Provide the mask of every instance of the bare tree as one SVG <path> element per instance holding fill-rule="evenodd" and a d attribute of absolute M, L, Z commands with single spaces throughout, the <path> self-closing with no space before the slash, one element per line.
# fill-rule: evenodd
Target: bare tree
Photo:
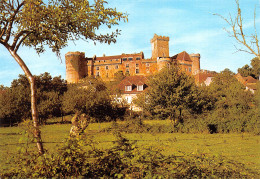
<path fill-rule="evenodd" d="M 245 33 L 242 14 L 240 7 L 239 0 L 236 0 L 237 12 L 234 18 L 230 13 L 228 18 L 226 18 L 223 16 L 219 14 L 213 14 L 219 16 L 227 22 L 231 29 L 229 29 L 225 28 L 225 29 L 230 36 L 235 38 L 238 44 L 242 45 L 242 47 L 234 47 L 238 50 L 236 51 L 242 51 L 250 54 L 254 54 L 260 61 L 260 56 L 259 41 L 257 33 L 256 22 L 256 9 L 255 7 L 254 14 L 254 31 L 253 33 L 249 35 Z"/>

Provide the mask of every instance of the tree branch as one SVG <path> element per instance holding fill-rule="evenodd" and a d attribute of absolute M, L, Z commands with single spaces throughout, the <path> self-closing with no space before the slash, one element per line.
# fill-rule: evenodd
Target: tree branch
<path fill-rule="evenodd" d="M 29 32 L 29 31 L 25 34 L 24 35 L 20 41 L 19 41 L 17 45 L 14 46 L 14 52 L 16 53 L 22 43 L 32 32 Z"/>
<path fill-rule="evenodd" d="M 13 14 L 14 15 L 11 15 L 9 22 L 9 23 L 6 34 L 7 34 L 6 37 L 7 38 L 3 41 L 7 42 L 9 41 L 11 34 L 12 28 L 15 18 L 15 17 L 19 11 L 22 6 L 24 5 L 24 1 L 22 1 L 19 5 L 19 1 L 16 9 L 14 8 L 14 4 L 12 4 L 11 8 L 12 8 L 15 9 Z"/>

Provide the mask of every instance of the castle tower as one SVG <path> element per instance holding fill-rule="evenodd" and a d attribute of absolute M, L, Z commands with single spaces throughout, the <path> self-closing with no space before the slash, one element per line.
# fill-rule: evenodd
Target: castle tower
<path fill-rule="evenodd" d="M 169 57 L 169 37 L 161 36 L 156 35 L 158 34 L 154 34 L 154 37 L 152 38 L 150 42 L 151 42 L 152 48 L 152 59 L 157 59 L 159 57 Z"/>
<path fill-rule="evenodd" d="M 190 55 L 192 62 L 192 73 L 193 75 L 197 74 L 200 70 L 200 54 L 190 54 Z"/>
<path fill-rule="evenodd" d="M 167 57 L 169 58 L 158 58 L 157 63 L 158 71 L 162 70 L 166 65 L 171 63 L 171 58 Z"/>
<path fill-rule="evenodd" d="M 66 66 L 66 78 L 68 83 L 78 83 L 80 79 L 84 78 L 86 73 L 85 72 L 84 65 L 83 61 L 85 57 L 85 53 L 79 52 L 69 52 L 65 54 Z"/>

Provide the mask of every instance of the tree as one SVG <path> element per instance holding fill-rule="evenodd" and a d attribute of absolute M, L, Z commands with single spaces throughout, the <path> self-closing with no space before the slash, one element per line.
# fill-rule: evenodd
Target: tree
<path fill-rule="evenodd" d="M 5 122 L 9 121 L 11 125 L 13 123 L 18 123 L 25 119 L 30 118 L 30 111 L 31 107 L 30 98 L 30 85 L 25 75 L 20 75 L 18 79 L 13 80 L 10 88 L 6 88 L 3 94 L 0 94 L 0 118 Z M 48 117 L 53 116 L 61 116 L 61 97 L 67 89 L 67 85 L 64 80 L 61 79 L 61 76 L 52 78 L 49 73 L 45 73 L 38 76 L 34 76 L 36 82 L 37 92 L 37 104 L 39 115 L 39 121 L 44 122 Z"/>
<path fill-rule="evenodd" d="M 113 25 L 117 25 L 120 20 L 127 20 L 127 15 L 123 13 L 118 12 L 114 9 L 106 7 L 106 2 L 102 0 L 97 0 L 91 5 L 88 0 L 68 0 L 64 1 L 60 0 L 0 0 L 0 42 L 10 53 L 23 70 L 30 84 L 31 94 L 31 106 L 32 118 L 35 129 L 34 136 L 37 141 L 37 147 L 40 154 L 44 153 L 40 132 L 38 125 L 38 114 L 36 106 L 36 95 L 35 80 L 33 76 L 23 60 L 17 53 L 21 45 L 34 48 L 38 54 L 44 52 L 46 47 L 50 47 L 59 57 L 60 49 L 66 46 L 69 40 L 88 39 L 95 41 L 108 43 L 115 42 L 117 37 L 120 33 L 116 28 L 116 30 L 106 34 L 97 34 L 96 29 L 97 31 L 102 24 L 110 29 Z"/>
<path fill-rule="evenodd" d="M 203 96 L 203 92 L 195 85 L 194 78 L 179 70 L 178 66 L 174 65 L 170 65 L 170 67 L 166 67 L 156 75 L 150 80 L 148 85 L 149 89 L 145 96 L 141 96 L 141 100 L 145 100 L 147 104 L 146 106 L 152 114 L 159 114 L 163 118 L 168 118 L 178 120 L 176 121 L 182 120 L 182 116 L 184 111 L 189 111 L 192 113 L 201 113 L 205 109 L 209 107 L 210 103 L 207 97 Z"/>
<path fill-rule="evenodd" d="M 238 43 L 239 44 L 246 48 L 235 48 L 239 51 L 243 51 L 248 53 L 253 54 L 260 60 L 260 54 L 259 41 L 256 26 L 256 9 L 254 12 L 254 33 L 253 31 L 252 35 L 247 35 L 247 34 L 244 29 L 243 22 L 242 12 L 240 8 L 239 1 L 240 0 L 236 0 L 237 9 L 237 13 L 234 18 L 233 16 L 232 18 L 231 14 L 229 18 L 226 18 L 219 14 L 213 14 L 219 16 L 227 22 L 231 29 L 232 30 L 229 30 L 225 29 L 231 37 L 234 37 Z M 247 40 L 250 39 L 250 41 Z"/>
<path fill-rule="evenodd" d="M 109 90 L 104 82 L 99 79 L 91 78 L 85 78 L 83 83 L 77 84 L 73 84 L 68 87 L 68 91 L 64 93 L 62 104 L 63 109 L 65 113 L 70 114 L 75 113 L 77 114 L 84 113 L 95 119 L 99 121 L 104 121 L 108 119 L 106 118 L 114 119 L 121 116 L 119 114 L 124 112 L 118 108 L 117 104 L 113 102 L 110 96 Z"/>
<path fill-rule="evenodd" d="M 238 68 L 238 73 L 239 73 L 244 77 L 251 76 L 257 79 L 258 78 L 259 80 L 260 72 L 260 59 L 259 61 L 257 57 L 256 57 L 252 59 L 251 62 L 251 66 L 250 66 L 247 64 L 242 67 L 243 68 Z"/>
<path fill-rule="evenodd" d="M 229 70 L 226 69 L 218 74 L 213 78 L 213 82 L 210 85 L 210 90 L 211 92 L 217 100 L 215 104 L 215 111 L 214 111 L 218 118 L 223 119 L 230 117 L 236 117 L 240 115 L 244 115 L 250 108 L 250 104 L 252 101 L 252 96 L 250 92 L 245 92 L 245 89 L 241 83 L 234 77 L 234 73 Z"/>

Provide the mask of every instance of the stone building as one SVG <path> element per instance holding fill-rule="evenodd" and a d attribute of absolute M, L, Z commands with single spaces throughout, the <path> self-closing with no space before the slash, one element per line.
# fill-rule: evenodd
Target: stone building
<path fill-rule="evenodd" d="M 75 83 L 79 82 L 79 80 L 89 76 L 101 77 L 105 81 L 109 80 L 113 80 L 116 72 L 121 71 L 125 74 L 129 74 L 131 76 L 138 76 L 136 75 L 148 76 L 156 73 L 162 69 L 166 65 L 174 61 L 174 60 L 178 62 L 182 70 L 191 75 L 195 75 L 200 73 L 200 54 L 189 54 L 184 51 L 173 56 L 169 57 L 169 37 L 155 35 L 151 40 L 152 52 L 152 57 L 147 59 L 144 58 L 143 52 L 130 54 L 126 54 L 124 53 L 120 55 L 108 56 L 104 55 L 101 57 L 94 56 L 93 58 L 86 57 L 84 52 L 69 52 L 65 55 L 66 63 L 66 79 L 68 83 Z"/>

